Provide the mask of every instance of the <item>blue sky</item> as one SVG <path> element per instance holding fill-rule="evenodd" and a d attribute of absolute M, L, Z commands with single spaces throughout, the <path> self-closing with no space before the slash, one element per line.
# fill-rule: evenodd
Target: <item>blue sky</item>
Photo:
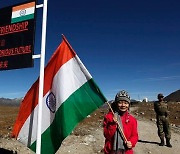
<path fill-rule="evenodd" d="M 179 89 L 180 77 L 180 8 L 180 0 L 147 0 L 92 0 L 88 1 L 82 0 L 48 0 L 48 7 L 47 29 L 46 50 L 46 64 L 53 53 L 62 40 L 61 34 L 64 34 L 71 45 L 91 74 L 108 100 L 114 99 L 115 94 L 120 90 L 124 89 L 128 91 L 132 99 L 143 99 L 146 97 L 150 100 L 155 100 L 158 93 L 162 92 L 165 96 Z M 0 97 L 9 98 L 16 98 L 23 97 L 31 86 L 39 76 L 39 59 L 35 59 L 35 64 L 33 68 L 19 69 L 0 72 Z M 40 54 L 42 9 L 37 10 L 35 49 L 35 54 Z M 0 7 L 1 8 L 23 2 L 23 0 L 1 0 Z M 39 0 L 38 4 L 43 2 Z"/>

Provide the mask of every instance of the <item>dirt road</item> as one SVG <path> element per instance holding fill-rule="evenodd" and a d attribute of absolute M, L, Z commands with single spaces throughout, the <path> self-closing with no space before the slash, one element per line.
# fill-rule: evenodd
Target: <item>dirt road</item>
<path fill-rule="evenodd" d="M 157 129 L 155 123 L 148 121 L 140 121 L 139 119 L 138 123 L 139 135 L 139 141 L 136 146 L 134 150 L 135 152 L 135 154 L 175 154 L 179 153 L 176 151 L 180 151 L 180 134 L 178 134 L 172 131 L 172 143 L 173 147 L 171 148 L 169 148 L 165 146 L 161 147 L 158 145 L 160 141 L 158 136 L 157 135 Z"/>
<path fill-rule="evenodd" d="M 158 145 L 159 141 L 159 139 L 157 135 L 157 129 L 155 123 L 154 123 L 150 121 L 146 121 L 138 120 L 139 140 L 139 141 L 134 149 L 135 154 L 175 154 L 179 153 L 176 151 L 180 151 L 180 134 L 178 134 L 174 132 L 172 132 L 172 143 L 173 147 L 169 148 L 165 146 L 161 147 Z M 69 136 L 61 147 L 57 153 L 58 154 L 68 154 L 66 153 L 73 154 L 75 153 L 80 154 L 84 154 L 103 153 L 101 151 L 103 147 L 104 138 L 102 133 L 102 129 L 98 129 L 93 131 L 90 136 L 84 136 L 83 138 L 79 138 L 74 136 Z"/>
<path fill-rule="evenodd" d="M 97 121 L 101 124 L 97 125 L 93 124 L 92 122 L 90 126 L 88 123 L 88 127 L 84 127 L 84 124 L 79 126 L 77 130 L 82 133 L 80 135 L 76 133 L 73 133 L 65 139 L 60 148 L 56 154 L 99 154 L 97 153 L 103 154 L 102 150 L 104 145 L 104 141 L 102 125 L 102 117 L 94 123 L 98 123 L 97 122 Z M 180 134 L 173 131 L 172 132 L 172 143 L 173 147 L 169 148 L 165 146 L 161 147 L 158 145 L 159 141 L 159 139 L 156 132 L 157 132 L 157 128 L 156 127 L 155 122 L 148 120 L 142 119 L 138 119 L 138 120 L 139 142 L 137 144 L 135 148 L 134 147 L 135 154 L 175 154 L 179 153 L 180 149 Z M 19 154 L 29 154 L 33 153 L 20 143 L 16 141 L 13 139 L 0 138 L 0 154 L 4 151 L 2 150 L 9 152 L 9 153 L 13 153 L 17 152 Z M 94 116 L 98 118 L 99 116 L 96 112 L 92 117 Z"/>

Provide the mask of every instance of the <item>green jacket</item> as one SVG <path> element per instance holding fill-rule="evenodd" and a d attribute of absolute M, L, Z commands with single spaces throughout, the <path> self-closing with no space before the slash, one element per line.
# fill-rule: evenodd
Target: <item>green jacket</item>
<path fill-rule="evenodd" d="M 167 118 L 168 114 L 168 111 L 169 113 L 168 108 L 167 102 L 161 101 L 162 102 L 157 101 L 155 102 L 154 103 L 154 109 L 155 111 L 157 116 L 166 116 Z"/>

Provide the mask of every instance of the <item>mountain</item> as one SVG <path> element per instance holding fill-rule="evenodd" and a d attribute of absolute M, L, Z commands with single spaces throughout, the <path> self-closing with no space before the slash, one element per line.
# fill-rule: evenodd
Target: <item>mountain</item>
<path fill-rule="evenodd" d="M 173 92 L 164 98 L 165 101 L 178 102 L 180 102 L 180 90 L 176 90 L 178 91 Z"/>
<path fill-rule="evenodd" d="M 0 105 L 8 105 L 19 106 L 21 101 L 22 101 L 22 98 L 8 99 L 10 98 L 0 98 Z"/>

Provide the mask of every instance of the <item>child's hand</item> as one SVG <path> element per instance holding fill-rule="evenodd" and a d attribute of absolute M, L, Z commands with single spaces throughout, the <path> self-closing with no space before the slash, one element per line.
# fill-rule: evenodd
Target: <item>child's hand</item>
<path fill-rule="evenodd" d="M 129 141 L 127 141 L 126 144 L 128 148 L 132 148 L 132 143 Z"/>

